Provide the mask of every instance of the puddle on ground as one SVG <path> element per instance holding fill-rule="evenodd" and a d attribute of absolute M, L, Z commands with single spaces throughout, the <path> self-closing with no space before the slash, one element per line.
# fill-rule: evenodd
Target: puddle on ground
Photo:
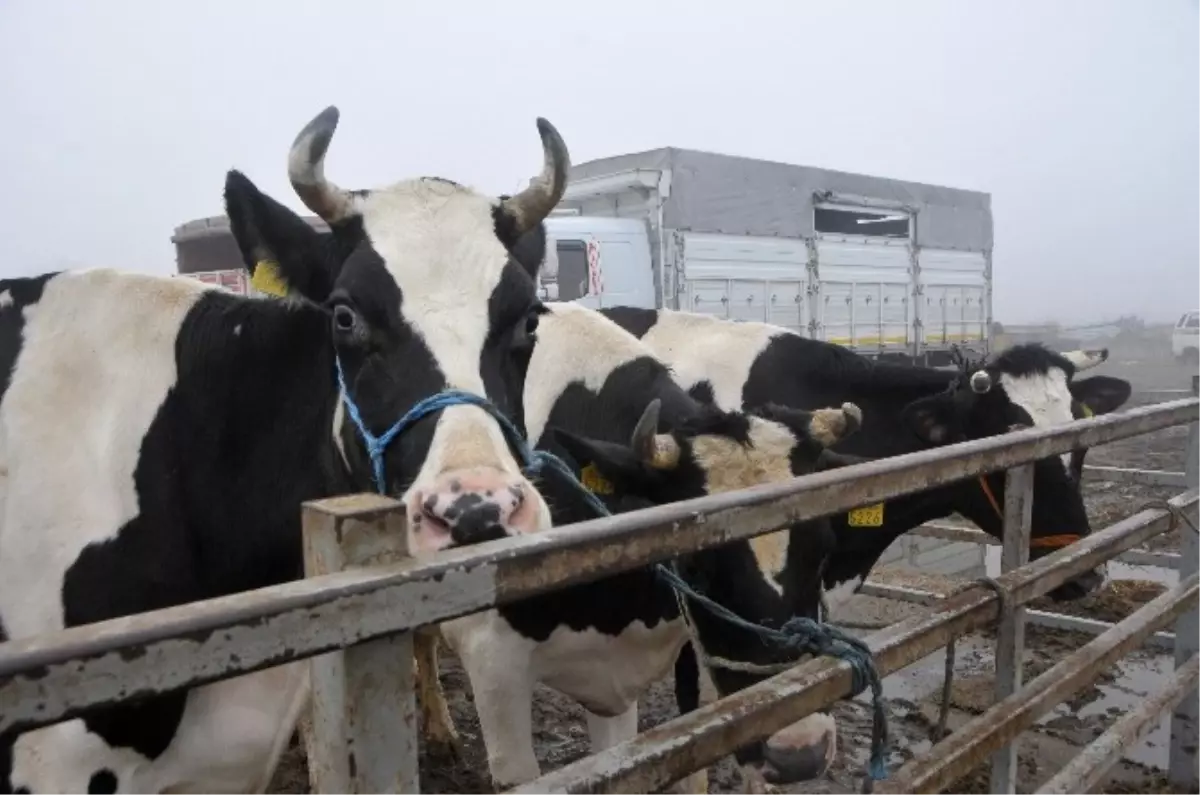
<path fill-rule="evenodd" d="M 1114 719 L 1143 703 L 1147 695 L 1161 688 L 1174 670 L 1173 656 L 1143 648 L 1122 660 L 1111 670 L 1112 680 L 1097 682 L 1089 700 L 1076 700 L 1058 705 L 1037 722 L 1038 726 L 1075 744 L 1086 745 L 1111 725 Z M 886 698 L 915 704 L 940 692 L 943 679 L 945 654 L 942 649 L 883 679 Z M 975 674 L 992 675 L 994 670 L 993 642 L 978 635 L 959 640 L 955 670 L 955 678 L 965 678 Z M 1124 756 L 1127 760 L 1165 770 L 1169 749 L 1170 712 L 1167 712 L 1144 738 Z M 1157 582 L 1170 587 L 1178 583 L 1178 573 L 1173 570 L 1109 562 L 1110 579 L 1132 579 Z M 988 574 L 995 577 L 1000 571 L 1000 548 L 989 547 L 986 556 Z M 855 699 L 866 705 L 870 704 L 869 690 Z"/>
<path fill-rule="evenodd" d="M 1102 695 L 1073 712 L 1068 704 L 1061 704 L 1038 721 L 1038 725 L 1051 728 L 1072 742 L 1084 744 L 1092 741 L 1118 717 L 1140 706 L 1149 694 L 1160 689 L 1174 670 L 1173 658 L 1164 654 L 1152 655 L 1141 652 L 1123 660 L 1115 666 L 1113 681 L 1095 684 L 1095 689 Z M 1141 741 L 1127 752 L 1123 758 L 1148 766 L 1163 769 L 1167 767 L 1169 747 L 1170 715 L 1168 710 Z"/>

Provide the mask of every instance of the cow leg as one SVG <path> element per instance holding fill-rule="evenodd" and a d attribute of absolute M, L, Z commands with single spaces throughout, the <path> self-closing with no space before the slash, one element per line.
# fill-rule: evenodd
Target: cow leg
<path fill-rule="evenodd" d="M 490 773 L 497 791 L 507 789 L 537 778 L 541 772 L 533 747 L 532 724 L 532 703 L 535 680 L 532 668 L 532 654 L 537 643 L 517 634 L 494 609 L 446 622 L 441 625 L 443 635 L 460 659 L 469 679 L 487 753 Z"/>
<path fill-rule="evenodd" d="M 611 717 L 603 717 L 585 709 L 592 753 L 599 753 L 634 737 L 637 733 L 638 704 L 635 700 L 625 712 Z"/>
<path fill-rule="evenodd" d="M 679 714 L 684 716 L 699 707 L 702 692 L 701 683 L 701 673 L 692 641 L 688 641 L 682 647 L 675 663 L 674 674 L 675 695 Z M 700 769 L 669 786 L 665 792 L 685 794 L 690 793 L 708 793 L 707 769 Z"/>
<path fill-rule="evenodd" d="M 414 642 L 423 726 L 428 750 L 431 754 L 455 760 L 461 759 L 461 742 L 457 734 L 438 676 L 438 650 L 439 636 L 436 630 L 426 629 L 415 632 Z"/>

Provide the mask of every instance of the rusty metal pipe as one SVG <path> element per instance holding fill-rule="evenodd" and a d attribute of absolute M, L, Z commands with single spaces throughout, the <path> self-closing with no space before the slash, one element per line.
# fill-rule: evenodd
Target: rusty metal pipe
<path fill-rule="evenodd" d="M 1151 695 L 1134 710 L 1123 715 L 1103 734 L 1087 746 L 1037 791 L 1041 795 L 1090 792 L 1127 751 L 1153 728 L 1166 712 L 1174 708 L 1200 681 L 1200 658 L 1193 657 L 1186 665 L 1175 672 L 1163 687 Z"/>
<path fill-rule="evenodd" d="M 442 621 L 705 548 L 709 548 L 914 491 L 940 485 L 1069 451 L 1200 419 L 1200 400 L 1192 398 L 1079 421 L 1058 428 L 1029 430 L 860 464 L 778 483 L 690 500 L 441 553 L 424 559 L 322 576 L 73 628 L 56 633 L 0 644 L 0 730 L 36 727 L 79 714 L 82 709 L 211 682 Z M 1066 554 L 1084 554 L 1089 546 L 1077 543 Z"/>
<path fill-rule="evenodd" d="M 874 787 L 877 793 L 937 793 L 976 767 L 996 751 L 1008 745 L 1043 714 L 1085 685 L 1094 682 L 1097 676 L 1142 643 L 1147 636 L 1196 605 L 1200 586 L 1200 574 L 1193 575 L 1145 605 L 1108 631 L 1071 654 L 1017 692 L 972 719 L 946 739 L 909 761 L 894 776 Z"/>
<path fill-rule="evenodd" d="M 711 765 L 738 747 L 763 738 L 850 694 L 850 667 L 841 661 L 815 659 L 649 730 L 628 741 L 578 761 L 510 791 L 516 793 L 574 792 L 650 792 L 659 790 L 701 768 Z M 996 579 L 1009 592 L 1012 605 L 1023 605 L 1120 552 L 1139 545 L 1172 525 L 1167 511 L 1149 509 L 1130 517 Z M 983 587 L 975 587 L 935 603 L 930 611 L 866 637 L 881 676 L 899 670 L 941 648 L 951 639 L 995 621 L 997 610 L 997 595 Z M 1168 502 L 1194 516 L 1200 496 L 1195 490 Z"/>

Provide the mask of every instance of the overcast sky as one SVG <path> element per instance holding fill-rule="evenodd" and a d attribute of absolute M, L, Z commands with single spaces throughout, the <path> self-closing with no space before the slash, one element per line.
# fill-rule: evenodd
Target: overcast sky
<path fill-rule="evenodd" d="M 368 187 L 411 176 L 442 175 L 496 193 L 521 186 L 541 165 L 534 118 L 543 114 L 560 128 L 576 161 L 667 145 L 744 155 L 991 192 L 995 224 L 995 317 L 1002 322 L 1081 321 L 1133 313 L 1170 321 L 1200 303 L 1200 73 L 1197 0 L 861 2 L 823 0 L 717 3 L 606 0 L 602 3 L 526 2 L 301 2 L 297 0 L 103 1 L 0 0 L 0 179 L 0 276 L 24 275 L 58 267 L 107 266 L 173 273 L 172 228 L 186 220 L 220 213 L 224 171 L 236 166 L 282 201 L 300 209 L 284 175 L 287 148 L 300 127 L 329 103 L 343 112 L 327 165 L 329 176 L 348 187 Z"/>

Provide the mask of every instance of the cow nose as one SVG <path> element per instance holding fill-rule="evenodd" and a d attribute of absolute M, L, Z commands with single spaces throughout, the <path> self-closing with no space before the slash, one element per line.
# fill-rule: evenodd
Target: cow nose
<path fill-rule="evenodd" d="M 525 479 L 496 470 L 483 468 L 447 473 L 413 495 L 407 507 L 409 521 L 420 547 L 438 549 L 453 545 L 470 545 L 536 529 L 536 512 L 530 509 Z"/>

